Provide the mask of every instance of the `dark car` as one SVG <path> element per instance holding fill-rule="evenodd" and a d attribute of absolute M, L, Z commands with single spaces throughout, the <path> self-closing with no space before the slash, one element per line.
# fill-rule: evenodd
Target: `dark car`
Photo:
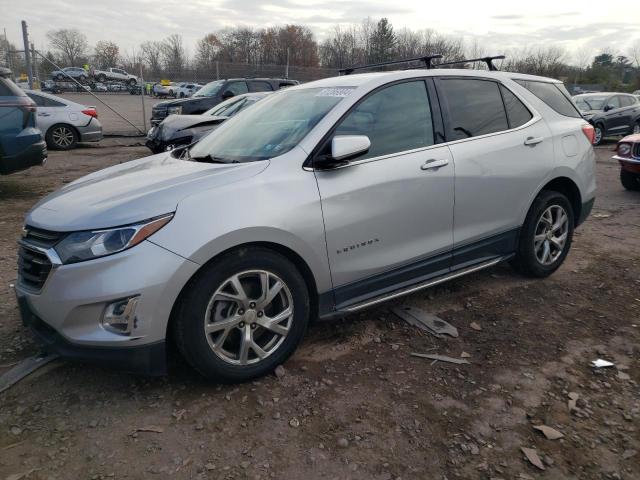
<path fill-rule="evenodd" d="M 272 92 L 257 92 L 235 96 L 217 105 L 211 109 L 200 115 L 170 115 L 158 125 L 151 128 L 148 133 L 146 145 L 153 153 L 157 153 L 196 142 L 220 125 L 224 121 L 269 95 Z"/>
<path fill-rule="evenodd" d="M 201 114 L 225 100 L 237 95 L 255 92 L 268 92 L 299 84 L 299 81 L 284 79 L 254 78 L 250 79 L 238 78 L 232 79 L 218 80 L 207 84 L 199 90 L 190 98 L 171 100 L 157 103 L 152 110 L 151 125 L 157 125 L 169 115 L 174 114 Z"/>
<path fill-rule="evenodd" d="M 640 100 L 634 95 L 622 93 L 601 92 L 577 95 L 573 98 L 583 117 L 593 125 L 595 129 L 594 145 L 599 145 L 606 136 L 626 135 L 632 133 L 640 133 Z"/>
<path fill-rule="evenodd" d="M 36 126 L 36 103 L 10 80 L 11 71 L 0 67 L 0 174 L 4 175 L 27 169 L 32 166 L 43 164 L 47 156 L 46 144 L 40 131 Z"/>

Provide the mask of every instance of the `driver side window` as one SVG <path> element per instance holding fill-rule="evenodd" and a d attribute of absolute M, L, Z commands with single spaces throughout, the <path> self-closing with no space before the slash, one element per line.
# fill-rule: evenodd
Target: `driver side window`
<path fill-rule="evenodd" d="M 609 109 L 614 109 L 619 108 L 621 107 L 620 102 L 620 100 L 618 96 L 613 96 L 615 97 L 610 97 L 608 101 L 607 102 L 607 107 L 609 107 Z"/>
<path fill-rule="evenodd" d="M 425 81 L 419 80 L 392 85 L 372 94 L 354 108 L 336 129 L 335 135 L 365 135 L 369 137 L 371 144 L 369 151 L 356 159 L 361 160 L 391 154 L 429 146 L 435 144 L 431 112 Z"/>
<path fill-rule="evenodd" d="M 248 93 L 248 88 L 245 82 L 233 82 L 231 83 L 230 83 L 226 86 L 225 91 L 231 91 L 234 95 L 238 95 L 246 93 Z"/>

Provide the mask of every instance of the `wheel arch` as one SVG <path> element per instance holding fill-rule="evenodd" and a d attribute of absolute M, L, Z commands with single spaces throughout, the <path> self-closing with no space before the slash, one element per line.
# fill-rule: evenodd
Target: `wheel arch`
<path fill-rule="evenodd" d="M 57 122 L 48 127 L 44 135 L 45 141 L 49 138 L 50 133 L 53 128 L 59 126 L 63 126 L 70 127 L 75 133 L 78 139 L 79 142 L 81 138 L 81 137 L 80 133 L 77 128 L 77 127 L 69 123 L 61 122 Z"/>
<path fill-rule="evenodd" d="M 189 287 L 197 278 L 203 269 L 223 256 L 235 252 L 252 248 L 263 248 L 271 250 L 282 255 L 294 264 L 303 277 L 308 289 L 310 304 L 311 319 L 317 318 L 319 310 L 319 295 L 316 280 L 310 267 L 302 256 L 289 247 L 278 243 L 267 241 L 253 241 L 234 246 L 220 252 L 215 255 L 197 269 L 181 289 L 173 305 L 167 324 L 165 338 L 169 339 L 173 342 L 173 326 L 182 300 L 185 293 Z"/>
<path fill-rule="evenodd" d="M 581 218 L 582 202 L 582 197 L 578 186 L 571 178 L 564 176 L 559 176 L 547 182 L 536 195 L 536 198 L 543 191 L 554 191 L 562 194 L 566 196 L 571 204 L 574 215 L 574 227 L 578 226 L 579 219 Z"/>

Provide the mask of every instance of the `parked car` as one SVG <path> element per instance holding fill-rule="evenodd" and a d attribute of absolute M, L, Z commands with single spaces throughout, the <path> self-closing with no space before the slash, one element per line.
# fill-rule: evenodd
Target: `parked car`
<path fill-rule="evenodd" d="M 618 161 L 621 167 L 620 174 L 620 179 L 621 183 L 625 189 L 635 191 L 640 191 L 640 133 L 636 133 L 622 138 L 618 143 L 616 149 L 616 154 L 613 158 Z"/>
<path fill-rule="evenodd" d="M 279 91 L 229 120 L 197 144 L 108 168 L 71 183 L 45 198 L 26 217 L 16 289 L 23 320 L 53 349 L 72 357 L 98 359 L 133 370 L 164 373 L 166 339 L 173 339 L 188 362 L 207 378 L 231 382 L 261 376 L 284 362 L 302 339 L 311 318 L 340 316 L 510 260 L 519 271 L 534 277 L 546 277 L 560 267 L 570 250 L 574 230 L 588 215 L 595 199 L 595 158 L 592 144 L 594 129 L 581 116 L 560 81 L 512 72 L 439 69 L 416 69 L 329 78 Z"/>
<path fill-rule="evenodd" d="M 240 95 L 231 98 L 214 107 L 201 115 L 171 115 L 166 118 L 158 125 L 151 128 L 147 136 L 146 146 L 154 153 L 158 153 L 196 142 L 214 130 L 226 120 L 231 117 L 269 95 L 272 92 L 261 92 Z"/>
<path fill-rule="evenodd" d="M 107 89 L 108 91 L 117 92 L 125 92 L 129 90 L 129 88 L 126 84 L 119 82 L 111 82 L 107 84 Z"/>
<path fill-rule="evenodd" d="M 100 92 L 107 92 L 108 90 L 107 86 L 104 84 L 97 82 L 99 83 L 95 83 L 93 87 L 95 91 Z"/>
<path fill-rule="evenodd" d="M 198 90 L 203 86 L 196 83 L 186 83 L 185 82 L 177 84 L 176 97 L 181 98 L 186 98 L 190 97 Z"/>
<path fill-rule="evenodd" d="M 60 97 L 41 92 L 26 90 L 27 95 L 37 104 L 37 126 L 43 132 L 48 148 L 55 150 L 68 150 L 76 147 L 78 142 L 95 142 L 103 139 L 102 126 L 98 119 L 98 115 L 95 107 L 82 105 Z"/>
<path fill-rule="evenodd" d="M 189 98 L 160 102 L 153 106 L 152 110 L 151 125 L 157 125 L 170 114 L 201 114 L 218 104 L 236 95 L 253 92 L 273 91 L 299 84 L 296 80 L 259 78 L 253 79 L 245 79 L 239 78 L 210 82 L 201 88 Z"/>
<path fill-rule="evenodd" d="M 36 125 L 36 104 L 10 79 L 11 71 L 0 66 L 0 174 L 5 175 L 27 169 L 32 166 L 45 164 L 47 156 L 46 145 L 39 130 Z"/>
<path fill-rule="evenodd" d="M 583 115 L 595 128 L 595 145 L 599 145 L 606 136 L 624 135 L 640 132 L 640 101 L 633 95 L 621 93 L 604 92 L 600 93 L 584 94 L 573 97 L 576 104 Z"/>
<path fill-rule="evenodd" d="M 177 87 L 175 84 L 171 83 L 164 85 L 160 83 L 154 83 L 152 90 L 153 96 L 160 97 L 174 97 L 175 99 Z"/>
<path fill-rule="evenodd" d="M 78 67 L 67 67 L 60 70 L 55 70 L 50 74 L 53 79 L 60 81 L 64 81 L 69 80 L 69 77 L 81 82 L 88 80 L 89 76 L 88 72 L 84 68 Z"/>
<path fill-rule="evenodd" d="M 100 70 L 96 69 L 92 70 L 92 76 L 99 82 L 103 83 L 108 80 L 117 81 L 122 81 L 130 85 L 135 85 L 138 81 L 138 77 L 134 75 L 128 73 L 124 70 L 116 68 L 109 68 L 105 70 Z"/>

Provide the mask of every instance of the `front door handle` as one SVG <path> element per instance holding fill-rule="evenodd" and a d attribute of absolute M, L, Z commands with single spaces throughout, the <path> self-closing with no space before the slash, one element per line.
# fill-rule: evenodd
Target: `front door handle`
<path fill-rule="evenodd" d="M 524 141 L 524 145 L 529 146 L 534 146 L 544 141 L 544 138 L 542 137 L 529 137 Z"/>
<path fill-rule="evenodd" d="M 448 165 L 449 161 L 448 159 L 429 159 L 423 164 L 422 164 L 420 168 L 425 171 L 438 169 L 444 166 Z"/>

